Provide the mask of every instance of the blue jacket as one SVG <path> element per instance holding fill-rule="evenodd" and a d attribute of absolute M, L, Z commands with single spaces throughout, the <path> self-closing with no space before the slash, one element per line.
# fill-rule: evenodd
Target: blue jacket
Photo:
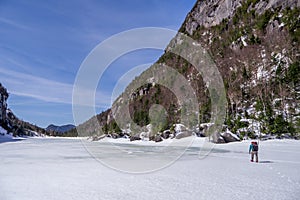
<path fill-rule="evenodd" d="M 249 154 L 253 149 L 253 144 L 250 144 L 249 149 Z"/>
<path fill-rule="evenodd" d="M 252 144 L 250 144 L 249 149 L 249 154 L 252 150 L 253 152 L 254 145 Z"/>

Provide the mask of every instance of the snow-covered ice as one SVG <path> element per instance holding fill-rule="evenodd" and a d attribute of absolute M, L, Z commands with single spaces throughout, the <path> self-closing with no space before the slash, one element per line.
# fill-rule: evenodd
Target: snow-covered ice
<path fill-rule="evenodd" d="M 87 151 L 79 139 L 45 138 L 28 138 L 28 139 L 15 142 L 0 143 L 0 200 L 7 200 L 96 200 L 135 199 L 139 200 L 158 199 L 198 200 L 205 199 L 225 200 L 238 199 L 262 199 L 266 200 L 281 199 L 297 199 L 300 195 L 300 141 L 286 140 L 259 141 L 260 150 L 259 155 L 260 163 L 253 163 L 249 162 L 248 146 L 251 141 L 245 141 L 219 145 L 215 145 L 211 153 L 205 159 L 199 159 L 199 148 L 203 143 L 203 138 L 197 138 L 192 146 L 188 148 L 184 155 L 169 167 L 150 173 L 138 174 L 123 173 L 105 166 L 91 156 Z M 136 147 L 150 149 L 169 143 L 169 140 L 157 144 L 141 141 L 129 144 L 126 140 L 116 140 L 115 145 L 127 145 L 128 149 Z M 109 143 L 101 142 L 93 142 L 98 145 L 100 149 L 105 149 Z M 102 155 L 116 157 L 119 155 Z M 140 152 L 137 156 L 144 156 Z"/>

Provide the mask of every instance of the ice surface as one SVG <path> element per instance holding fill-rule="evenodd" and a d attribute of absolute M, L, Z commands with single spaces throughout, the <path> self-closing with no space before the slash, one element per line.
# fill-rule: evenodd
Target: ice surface
<path fill-rule="evenodd" d="M 138 200 L 159 199 L 197 200 L 206 199 L 224 200 L 241 199 L 262 199 L 266 200 L 281 199 L 297 199 L 300 195 L 300 141 L 288 140 L 276 140 L 259 142 L 260 147 L 259 158 L 261 163 L 253 163 L 249 162 L 248 146 L 251 141 L 246 141 L 219 145 L 215 145 L 213 150 L 205 159 L 199 159 L 199 149 L 205 141 L 201 138 L 197 138 L 192 146 L 188 148 L 184 155 L 172 165 L 152 173 L 138 174 L 123 173 L 105 166 L 91 156 L 86 150 L 79 139 L 43 138 L 30 138 L 19 142 L 0 143 L 0 200 L 7 200 L 86 200 L 97 200 L 134 199 Z M 171 141 L 167 140 L 159 144 L 143 142 L 129 143 L 124 140 L 120 140 L 113 143 L 132 150 L 132 155 L 144 157 L 150 152 Z M 110 143 L 95 142 L 103 152 Z M 103 153 L 103 156 L 122 157 L 122 155 L 111 155 Z M 138 148 L 148 153 L 138 152 L 133 152 Z"/>

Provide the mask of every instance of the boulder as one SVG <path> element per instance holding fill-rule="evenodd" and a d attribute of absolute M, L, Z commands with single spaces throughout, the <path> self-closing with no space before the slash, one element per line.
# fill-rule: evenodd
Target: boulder
<path fill-rule="evenodd" d="M 175 138 L 178 139 L 184 138 L 187 137 L 191 136 L 194 134 L 190 131 L 183 131 L 185 132 L 181 132 L 177 134 Z"/>
<path fill-rule="evenodd" d="M 221 144 L 226 143 L 225 139 L 221 136 L 217 137 L 216 140 L 215 138 L 213 142 L 219 144 Z"/>
<path fill-rule="evenodd" d="M 138 134 L 134 135 L 131 135 L 130 137 L 130 141 L 141 140 L 140 135 Z"/>
<path fill-rule="evenodd" d="M 198 137 L 206 137 L 206 136 L 203 132 L 199 131 L 199 133 L 197 130 L 196 135 Z"/>
<path fill-rule="evenodd" d="M 170 139 L 173 139 L 175 137 L 173 133 L 172 132 L 169 136 Z"/>
<path fill-rule="evenodd" d="M 183 124 L 175 124 L 175 125 L 174 129 L 176 133 L 180 133 L 188 130 L 187 129 Z"/>
<path fill-rule="evenodd" d="M 92 137 L 92 141 L 98 141 L 105 138 L 107 136 L 104 134 L 100 136 L 94 136 Z"/>
<path fill-rule="evenodd" d="M 225 132 L 221 133 L 221 137 L 223 138 L 226 143 L 240 141 L 240 138 L 236 135 L 231 132 L 232 131 L 226 130 Z"/>
<path fill-rule="evenodd" d="M 130 134 L 126 132 L 123 132 L 123 134 L 122 138 L 130 139 L 128 138 L 130 138 Z"/>
<path fill-rule="evenodd" d="M 169 130 L 167 130 L 165 131 L 161 134 L 162 139 L 163 138 L 164 139 L 168 139 L 170 137 L 171 133 Z"/>
<path fill-rule="evenodd" d="M 110 133 L 106 136 L 114 139 L 120 138 L 118 137 L 120 136 L 116 133 Z"/>
<path fill-rule="evenodd" d="M 125 135 L 129 135 L 125 132 L 122 131 L 115 134 L 119 135 L 118 136 L 118 138 L 123 138 L 127 136 Z"/>
<path fill-rule="evenodd" d="M 152 135 L 154 136 L 150 136 L 150 140 L 152 141 L 159 142 L 163 141 L 162 137 L 159 135 Z"/>
<path fill-rule="evenodd" d="M 139 137 L 143 140 L 148 140 L 149 138 L 149 133 L 147 132 L 144 132 L 140 133 Z"/>
<path fill-rule="evenodd" d="M 280 136 L 276 136 L 276 139 L 293 139 L 293 137 L 291 135 L 287 134 L 281 134 Z"/>

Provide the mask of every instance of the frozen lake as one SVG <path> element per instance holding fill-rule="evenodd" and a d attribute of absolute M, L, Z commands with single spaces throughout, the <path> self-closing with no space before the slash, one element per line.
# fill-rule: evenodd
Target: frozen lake
<path fill-rule="evenodd" d="M 250 163 L 248 152 L 249 141 L 219 145 L 215 145 L 211 153 L 205 159 L 199 159 L 200 138 L 190 147 L 180 159 L 159 170 L 149 173 L 136 174 L 126 173 L 107 167 L 107 163 L 102 163 L 93 156 L 110 161 L 120 161 L 120 165 L 124 164 L 124 159 L 132 163 L 139 161 L 147 167 L 147 158 L 159 157 L 157 164 L 166 160 L 172 155 L 163 153 L 161 157 L 156 154 L 165 147 L 140 144 L 133 145 L 118 143 L 114 144 L 116 148 L 126 149 L 121 153 L 111 149 L 112 144 L 96 142 L 89 144 L 98 149 L 91 154 L 79 139 L 43 138 L 31 138 L 25 140 L 10 142 L 0 143 L 0 200 L 7 200 L 87 200 L 134 199 L 138 200 L 145 199 L 189 199 L 193 200 L 210 199 L 273 199 L 297 199 L 300 195 L 300 142 L 291 140 L 277 140 L 260 142 L 260 163 Z M 168 149 L 170 154 L 182 150 L 176 147 Z"/>

